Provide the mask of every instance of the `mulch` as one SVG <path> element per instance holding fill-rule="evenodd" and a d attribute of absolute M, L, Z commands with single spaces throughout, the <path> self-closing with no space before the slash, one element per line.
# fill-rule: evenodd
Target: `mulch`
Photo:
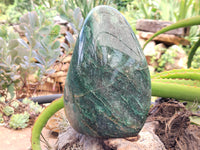
<path fill-rule="evenodd" d="M 185 104 L 172 99 L 161 99 L 155 106 L 150 109 L 149 114 L 147 121 L 158 121 L 159 123 L 158 127 L 155 132 L 159 137 L 160 139 L 164 144 L 167 150 L 200 150 L 200 126 L 194 125 L 190 123 L 190 121 L 189 117 L 192 116 L 198 115 L 199 114 L 194 114 L 186 109 Z"/>

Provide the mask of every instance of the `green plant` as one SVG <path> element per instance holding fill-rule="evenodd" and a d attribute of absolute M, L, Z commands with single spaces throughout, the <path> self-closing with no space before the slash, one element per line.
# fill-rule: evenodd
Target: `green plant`
<path fill-rule="evenodd" d="M 128 4 L 129 4 L 134 0 L 114 0 L 114 2 L 117 6 L 117 9 L 121 11 L 125 10 L 126 9 Z"/>
<path fill-rule="evenodd" d="M 6 12 L 7 20 L 10 23 L 14 23 L 18 22 L 19 19 L 23 14 L 27 13 L 27 12 L 32 10 L 32 4 L 30 0 L 15 0 L 13 5 L 10 5 L 7 10 Z"/>
<path fill-rule="evenodd" d="M 159 52 L 155 53 L 156 54 L 152 56 L 151 60 L 151 64 L 155 64 L 153 65 L 154 67 L 156 72 L 160 72 L 165 70 L 166 65 L 169 64 L 171 65 L 174 64 L 174 60 L 177 55 L 178 49 L 176 46 L 172 46 L 168 48 L 169 49 L 165 48 L 159 49 L 163 52 L 161 52 L 162 54 L 160 58 L 157 57 L 157 56 Z"/>
<path fill-rule="evenodd" d="M 22 101 L 22 103 L 26 104 L 30 104 L 34 102 L 32 100 L 28 98 L 24 98 Z"/>
<path fill-rule="evenodd" d="M 39 6 L 43 5 L 47 8 L 52 8 L 56 6 L 58 6 L 62 4 L 62 0 L 35 0 L 34 3 Z"/>
<path fill-rule="evenodd" d="M 41 106 L 37 103 L 30 103 L 29 106 L 31 111 L 32 111 L 37 114 L 41 113 L 43 109 L 42 106 Z"/>
<path fill-rule="evenodd" d="M 29 105 L 30 111 L 31 112 L 35 112 L 33 113 L 40 114 L 38 113 L 42 112 L 43 109 L 42 106 L 41 106 L 36 102 L 35 104 L 31 99 L 25 98 L 22 100 L 22 103 Z"/>
<path fill-rule="evenodd" d="M 28 126 L 27 122 L 29 121 L 29 113 L 27 112 L 22 113 L 24 114 L 13 114 L 10 119 L 9 124 L 10 127 L 16 129 L 24 128 Z"/>
<path fill-rule="evenodd" d="M 6 5 L 4 3 L 0 3 L 0 14 L 3 15 L 6 13 Z"/>
<path fill-rule="evenodd" d="M 5 97 L 0 97 L 0 102 L 5 103 Z"/>
<path fill-rule="evenodd" d="M 63 6 L 59 8 L 59 10 L 61 14 L 61 15 L 65 15 L 64 14 L 68 16 L 67 13 L 67 12 L 75 10 L 78 6 L 79 7 L 82 15 L 84 19 L 85 17 L 86 19 L 86 17 L 90 10 L 96 6 L 101 5 L 108 5 L 112 3 L 112 1 L 110 0 L 80 0 L 82 1 L 76 0 L 67 0 L 69 1 L 64 0 Z"/>
<path fill-rule="evenodd" d="M 200 70 L 198 69 L 179 69 L 177 70 L 167 71 L 160 73 L 156 74 L 153 76 L 152 77 L 152 96 L 167 97 L 175 98 L 177 99 L 189 101 L 200 101 L 200 92 L 199 94 L 200 86 Z"/>
<path fill-rule="evenodd" d="M 3 109 L 3 113 L 7 116 L 9 116 L 13 114 L 14 114 L 14 108 L 9 106 L 5 106 Z"/>
<path fill-rule="evenodd" d="M 159 4 L 160 16 L 162 20 L 177 22 L 177 21 L 182 20 L 189 17 L 195 16 L 199 14 L 199 11 L 196 6 L 200 2 L 193 0 L 182 0 L 178 1 L 170 0 L 162 0 L 164 1 L 160 1 Z"/>
<path fill-rule="evenodd" d="M 4 114 L 0 113 L 0 124 L 1 126 L 4 122 L 3 115 Z"/>
<path fill-rule="evenodd" d="M 21 22 L 20 27 L 24 32 L 27 40 L 26 42 L 24 39 L 19 38 L 19 36 L 14 33 L 5 32 L 5 30 L 0 30 L 0 34 L 3 38 L 0 37 L 0 80 L 1 80 L 0 85 L 1 89 L 0 94 L 3 96 L 7 97 L 8 93 L 11 95 L 11 99 L 16 95 L 18 99 L 20 97 L 20 93 L 24 91 L 28 95 L 26 96 L 31 96 L 32 93 L 29 90 L 29 82 L 27 79 L 28 75 L 33 74 L 37 74 L 36 78 L 38 81 L 38 85 L 44 81 L 43 75 L 48 75 L 54 72 L 54 69 L 52 69 L 52 66 L 59 57 L 60 53 L 61 55 L 60 43 L 57 39 L 60 33 L 60 26 L 51 24 L 41 13 L 39 17 L 36 12 L 30 12 L 21 17 L 20 22 Z"/>
<path fill-rule="evenodd" d="M 19 106 L 19 102 L 17 101 L 12 101 L 10 105 L 14 108 L 17 109 Z"/>
<path fill-rule="evenodd" d="M 196 68 L 196 69 L 200 68 L 200 47 L 199 46 L 195 54 L 197 55 L 194 55 L 193 60 L 191 66 L 192 68 Z"/>

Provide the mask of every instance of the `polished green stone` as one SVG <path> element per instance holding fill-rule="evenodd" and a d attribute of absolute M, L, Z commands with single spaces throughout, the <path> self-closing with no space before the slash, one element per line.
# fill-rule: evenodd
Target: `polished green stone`
<path fill-rule="evenodd" d="M 77 40 L 67 77 L 65 87 L 64 97 L 65 101 L 65 109 L 66 115 L 72 127 L 79 132 L 88 135 L 95 137 L 107 138 L 116 137 L 129 137 L 136 136 L 143 126 L 147 116 L 150 104 L 151 88 L 149 71 L 145 57 L 134 33 L 125 19 L 116 9 L 106 6 L 98 6 L 90 12 L 85 21 L 83 27 Z"/>

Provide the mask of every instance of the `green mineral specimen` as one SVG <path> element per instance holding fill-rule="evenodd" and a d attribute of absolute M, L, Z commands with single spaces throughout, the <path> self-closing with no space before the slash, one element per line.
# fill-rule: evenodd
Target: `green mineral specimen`
<path fill-rule="evenodd" d="M 134 33 L 125 19 L 116 9 L 106 6 L 98 6 L 90 12 L 85 21 L 76 44 L 67 77 L 66 82 L 64 95 L 65 103 L 65 109 L 66 115 L 72 127 L 79 132 L 90 136 L 103 138 L 122 137 L 129 137 L 136 136 L 144 125 L 150 105 L 151 87 L 149 71 L 145 57 Z"/>

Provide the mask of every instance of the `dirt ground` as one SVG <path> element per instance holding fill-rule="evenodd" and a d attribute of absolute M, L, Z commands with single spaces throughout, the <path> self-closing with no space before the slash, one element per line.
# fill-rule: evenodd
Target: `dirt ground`
<path fill-rule="evenodd" d="M 30 142 L 31 136 L 31 127 L 29 127 L 24 129 L 18 130 L 10 129 L 0 126 L 0 150 L 30 150 L 31 148 L 31 140 Z M 48 129 L 44 128 L 43 131 L 43 133 L 45 137 L 51 144 L 55 143 L 57 139 L 56 138 L 56 137 L 52 135 Z"/>

